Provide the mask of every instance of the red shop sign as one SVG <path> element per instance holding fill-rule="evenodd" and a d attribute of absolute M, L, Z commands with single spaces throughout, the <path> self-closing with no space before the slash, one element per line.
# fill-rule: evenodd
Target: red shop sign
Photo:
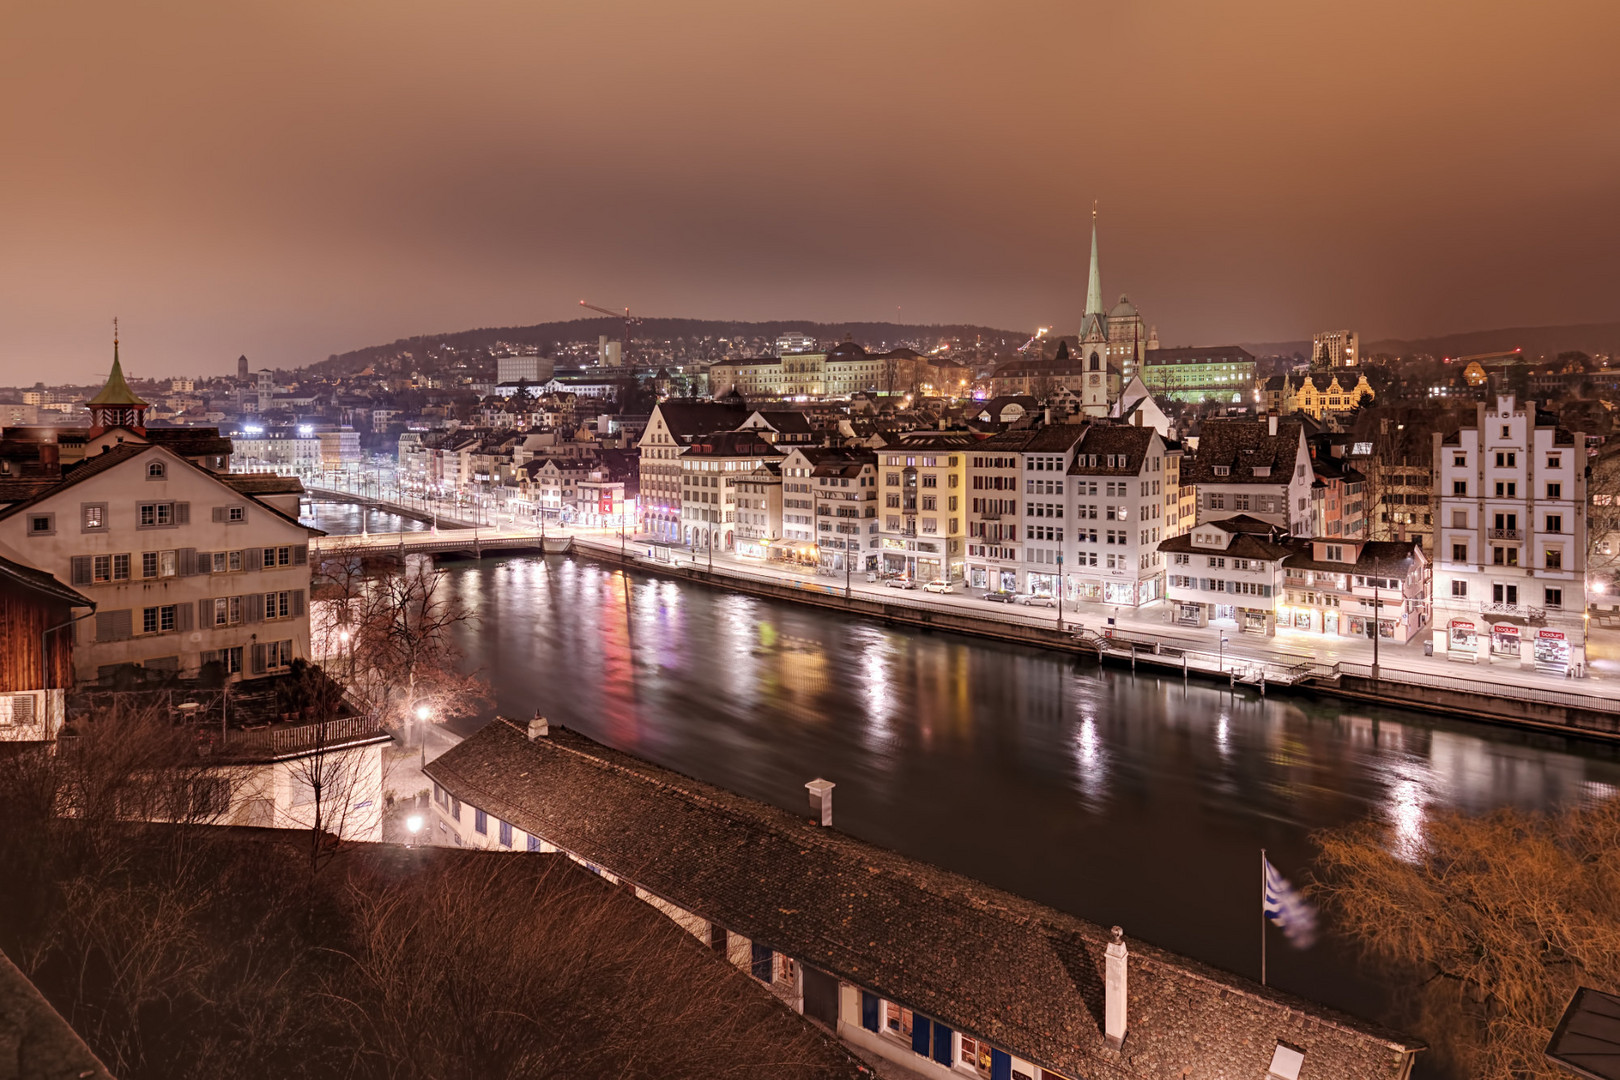
<path fill-rule="evenodd" d="M 1539 638 L 1545 640 L 1564 640 L 1565 636 L 1564 632 L 1558 630 L 1542 629 L 1538 633 Z"/>

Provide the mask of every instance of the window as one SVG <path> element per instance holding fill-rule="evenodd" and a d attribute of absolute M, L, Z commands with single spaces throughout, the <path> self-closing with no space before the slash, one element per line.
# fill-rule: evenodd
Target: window
<path fill-rule="evenodd" d="M 1561 498 L 1561 483 L 1549 482 L 1546 486 L 1546 497 L 1550 499 L 1557 499 Z"/>
<path fill-rule="evenodd" d="M 477 833 L 487 835 L 488 831 L 488 821 L 486 812 L 481 809 L 475 809 L 474 816 L 474 828 Z"/>
<path fill-rule="evenodd" d="M 498 821 L 498 835 L 500 844 L 507 847 L 512 847 L 513 831 L 512 825 L 509 822 L 503 821 Z"/>
<path fill-rule="evenodd" d="M 1466 454 L 1458 453 L 1453 456 L 1453 466 L 1459 468 L 1465 468 L 1467 464 Z M 1369 453 L 1371 452 L 1369 447 Z"/>
<path fill-rule="evenodd" d="M 1548 469 L 1559 469 L 1561 466 L 1561 455 L 1557 454 L 1549 454 L 1546 460 Z"/>
<path fill-rule="evenodd" d="M 1453 485 L 1453 496 L 1466 496 L 1467 492 L 1467 483 L 1463 480 L 1454 480 Z"/>
<path fill-rule="evenodd" d="M 92 558 L 92 583 L 98 583 L 110 582 L 113 578 L 113 557 L 109 555 L 99 555 Z"/>
<path fill-rule="evenodd" d="M 1547 548 L 1544 553 L 1544 565 L 1546 569 L 1562 569 L 1562 548 Z"/>
<path fill-rule="evenodd" d="M 1341 545 L 1326 545 L 1326 557 L 1328 561 L 1343 561 L 1343 550 Z"/>
<path fill-rule="evenodd" d="M 531 834 L 527 838 L 527 850 L 531 852 L 537 852 L 541 850 L 540 842 L 539 838 Z"/>
<path fill-rule="evenodd" d="M 105 531 L 107 527 L 107 503 L 94 503 L 92 504 L 84 504 L 81 509 L 81 531 L 87 532 L 94 531 Z"/>
<path fill-rule="evenodd" d="M 1547 587 L 1544 591 L 1544 603 L 1547 608 L 1562 608 L 1562 587 Z"/>
<path fill-rule="evenodd" d="M 169 527 L 175 523 L 174 503 L 141 503 L 139 507 L 139 528 Z"/>
<path fill-rule="evenodd" d="M 1499 469 L 1505 467 L 1509 468 L 1516 467 L 1516 454 L 1513 452 L 1506 452 L 1500 451 L 1496 453 L 1496 464 Z"/>
<path fill-rule="evenodd" d="M 1549 533 L 1559 533 L 1562 531 L 1561 526 L 1561 515 L 1555 514 L 1548 514 L 1546 517 L 1546 526 L 1545 531 Z"/>
<path fill-rule="evenodd" d="M 1454 510 L 1451 523 L 1453 528 L 1468 528 L 1468 518 L 1467 511 L 1463 510 Z"/>
<path fill-rule="evenodd" d="M 1452 561 L 1457 562 L 1468 562 L 1468 545 L 1465 543 L 1453 543 L 1452 548 Z"/>
<path fill-rule="evenodd" d="M 286 546 L 267 547 L 262 550 L 262 564 L 264 568 L 269 568 L 292 565 L 291 548 Z"/>
<path fill-rule="evenodd" d="M 54 514 L 35 514 L 28 517 L 28 535 L 34 536 L 54 535 Z"/>
<path fill-rule="evenodd" d="M 1495 484 L 1496 497 L 1516 497 L 1516 482 L 1499 482 Z"/>
<path fill-rule="evenodd" d="M 1460 579 L 1454 579 L 1451 583 L 1451 596 L 1454 598 L 1466 598 L 1468 594 L 1467 581 Z"/>
<path fill-rule="evenodd" d="M 155 461 L 148 464 L 146 471 L 146 476 L 148 480 L 161 480 L 165 478 L 166 474 L 166 468 L 165 463 L 159 461 Z"/>
<path fill-rule="evenodd" d="M 1224 509 L 1224 495 L 1219 493 L 1210 493 L 1208 501 L 1208 505 L 1210 509 Z"/>
<path fill-rule="evenodd" d="M 144 608 L 142 615 L 142 633 L 148 634 L 170 632 L 176 629 L 176 608 L 173 604 L 158 607 Z"/>

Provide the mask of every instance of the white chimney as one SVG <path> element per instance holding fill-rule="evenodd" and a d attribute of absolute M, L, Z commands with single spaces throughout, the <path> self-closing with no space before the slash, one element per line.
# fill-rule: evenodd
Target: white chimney
<path fill-rule="evenodd" d="M 1269 435 L 1275 437 L 1278 431 L 1278 416 L 1275 412 L 1268 415 L 1268 425 Z"/>
<path fill-rule="evenodd" d="M 527 732 L 530 741 L 549 736 L 549 725 L 546 718 L 536 713 L 529 723 Z"/>
<path fill-rule="evenodd" d="M 1123 940 L 1122 927 L 1115 926 L 1111 928 L 1112 941 L 1106 946 L 1105 967 L 1105 1005 L 1104 1032 L 1107 1045 L 1116 1050 L 1121 1047 L 1126 1033 L 1127 1017 L 1127 950 Z"/>
<path fill-rule="evenodd" d="M 832 794 L 835 783 L 819 778 L 809 782 L 805 785 L 808 791 L 812 813 L 819 821 L 820 826 L 828 827 L 832 826 Z"/>

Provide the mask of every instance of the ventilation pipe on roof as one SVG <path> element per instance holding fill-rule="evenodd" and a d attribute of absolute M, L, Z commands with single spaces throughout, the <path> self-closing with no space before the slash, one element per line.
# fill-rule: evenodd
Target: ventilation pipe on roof
<path fill-rule="evenodd" d="M 1278 415 L 1274 412 L 1268 414 L 1268 432 L 1270 436 L 1275 437 L 1278 431 Z"/>
<path fill-rule="evenodd" d="M 1105 1041 L 1109 1047 L 1116 1050 L 1121 1047 L 1126 1033 L 1127 1013 L 1127 949 L 1124 943 L 1122 928 L 1117 925 L 1111 928 L 1112 939 L 1106 947 L 1105 960 L 1105 1008 L 1104 1027 Z"/>
<path fill-rule="evenodd" d="M 835 783 L 819 778 L 809 782 L 805 785 L 809 793 L 811 811 L 821 826 L 828 827 L 832 826 L 832 794 Z"/>
<path fill-rule="evenodd" d="M 1044 410 L 1044 425 L 1051 426 L 1053 419 L 1053 414 L 1051 406 L 1047 406 Z"/>
<path fill-rule="evenodd" d="M 530 741 L 549 736 L 549 725 L 548 720 L 537 712 L 528 724 L 527 733 Z"/>

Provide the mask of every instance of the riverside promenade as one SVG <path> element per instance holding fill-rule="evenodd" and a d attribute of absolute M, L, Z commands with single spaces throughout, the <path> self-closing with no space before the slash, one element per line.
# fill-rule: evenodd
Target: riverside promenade
<path fill-rule="evenodd" d="M 603 561 L 768 598 L 801 603 L 915 629 L 950 632 L 1084 655 L 1145 672 L 1218 680 L 1260 692 L 1326 693 L 1339 697 L 1620 742 L 1620 679 L 1611 662 L 1591 664 L 1584 680 L 1558 679 L 1515 667 L 1461 664 L 1423 654 L 1421 638 L 1403 646 L 1381 641 L 1375 670 L 1372 642 L 1283 629 L 1270 639 L 1219 626 L 1200 629 L 1169 625 L 1163 604 L 1135 610 L 1097 603 L 1066 604 L 1062 610 L 987 602 L 971 591 L 935 594 L 893 588 L 862 573 L 845 577 L 668 545 L 613 530 L 547 527 L 544 537 L 532 526 L 486 525 L 454 517 L 455 507 L 442 505 L 428 511 L 337 490 L 311 489 L 312 497 L 357 502 L 439 524 L 438 530 L 323 538 L 317 545 L 454 556 L 546 551 L 549 555 L 569 551 Z"/>

